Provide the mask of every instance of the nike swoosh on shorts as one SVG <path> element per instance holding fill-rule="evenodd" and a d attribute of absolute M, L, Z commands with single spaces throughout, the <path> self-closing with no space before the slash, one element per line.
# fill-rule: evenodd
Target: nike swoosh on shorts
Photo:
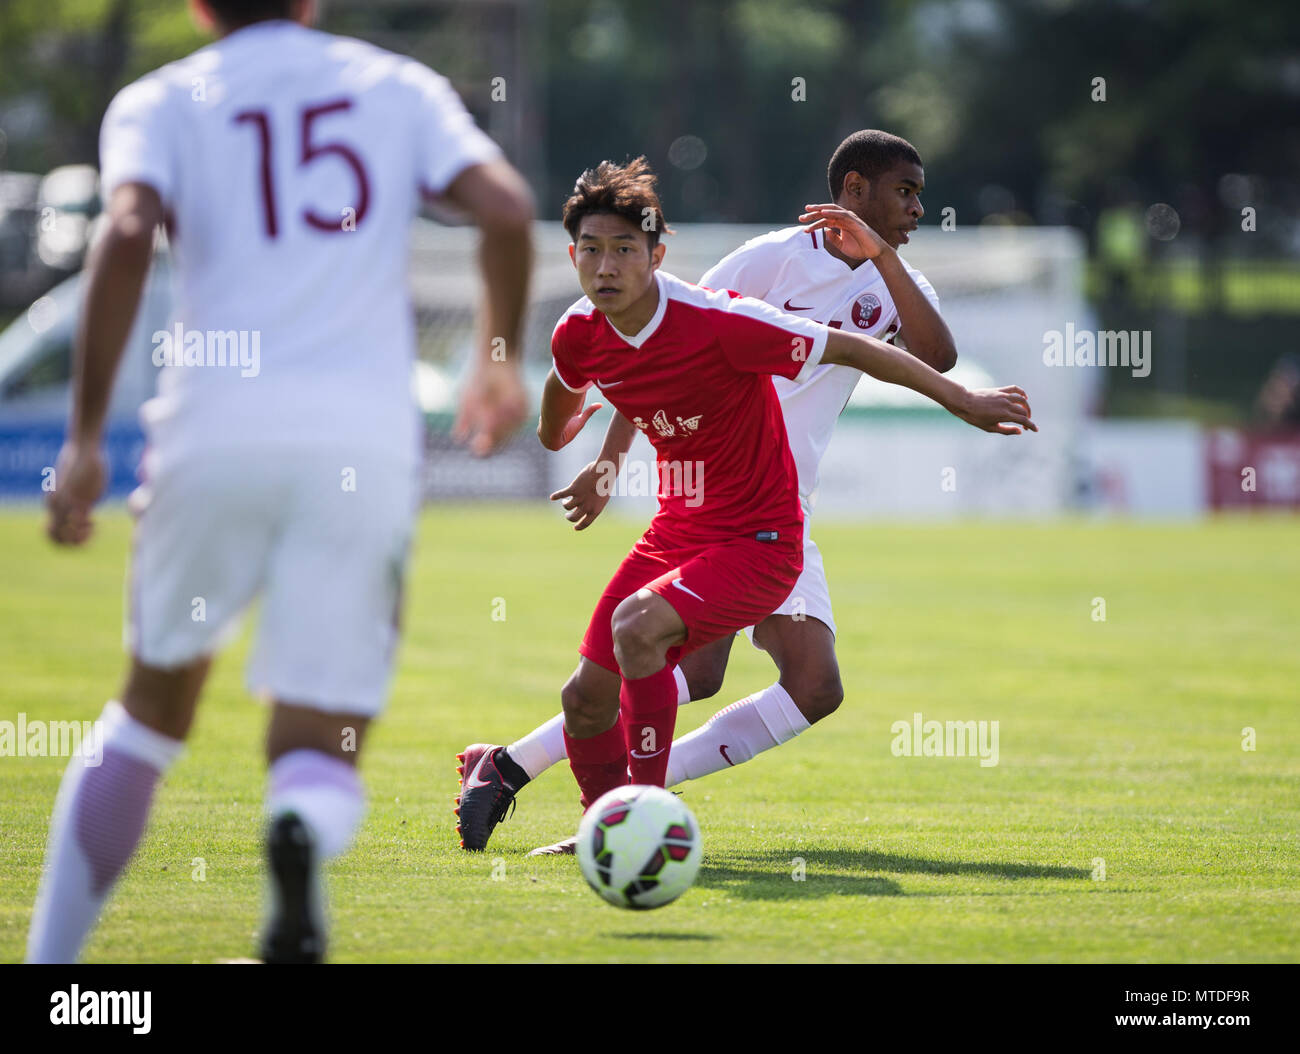
<path fill-rule="evenodd" d="M 705 599 L 684 585 L 680 579 L 676 579 L 672 581 L 672 585 L 677 588 L 702 601 Z"/>

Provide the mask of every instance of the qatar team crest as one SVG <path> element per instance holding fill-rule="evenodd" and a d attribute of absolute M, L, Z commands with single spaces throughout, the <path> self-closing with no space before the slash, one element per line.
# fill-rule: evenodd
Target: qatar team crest
<path fill-rule="evenodd" d="M 864 293 L 856 299 L 853 305 L 851 314 L 853 322 L 860 328 L 868 329 L 875 325 L 880 317 L 882 309 L 881 300 L 873 293 Z"/>

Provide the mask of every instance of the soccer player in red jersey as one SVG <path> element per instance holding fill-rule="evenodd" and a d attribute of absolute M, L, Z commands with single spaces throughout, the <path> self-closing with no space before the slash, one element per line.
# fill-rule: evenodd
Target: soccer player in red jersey
<path fill-rule="evenodd" d="M 622 415 L 646 433 L 656 451 L 660 477 L 660 511 L 606 587 L 582 642 L 578 667 L 561 691 L 567 753 L 586 808 L 605 792 L 628 782 L 663 786 L 677 709 L 676 663 L 681 656 L 764 618 L 786 598 L 802 568 L 803 526 L 797 476 L 771 375 L 796 380 L 823 362 L 847 365 L 922 393 L 977 428 L 1008 434 L 1035 429 L 1025 393 L 1016 386 L 971 392 L 909 355 L 879 340 L 832 329 L 778 310 L 764 302 L 692 285 L 662 271 L 664 221 L 650 166 L 641 157 L 623 167 L 606 161 L 582 174 L 564 208 L 563 221 L 574 242 L 569 250 L 585 295 L 562 316 L 552 336 L 553 367 L 544 391 L 538 438 L 554 451 L 570 442 L 601 404 L 584 407 L 586 389 L 594 384 Z M 482 785 L 481 765 L 466 776 L 470 785 Z"/>

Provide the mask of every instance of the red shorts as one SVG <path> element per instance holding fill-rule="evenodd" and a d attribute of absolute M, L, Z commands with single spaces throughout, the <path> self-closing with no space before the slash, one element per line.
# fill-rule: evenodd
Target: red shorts
<path fill-rule="evenodd" d="M 684 621 L 687 633 L 685 642 L 669 650 L 669 662 L 674 665 L 681 656 L 763 620 L 788 598 L 804 566 L 802 530 L 773 541 L 759 541 L 751 535 L 689 548 L 665 547 L 652 528 L 640 538 L 613 576 L 599 600 L 579 649 L 581 655 L 613 672 L 620 672 L 614 653 L 611 622 L 614 611 L 623 600 L 645 587 L 667 601 Z"/>

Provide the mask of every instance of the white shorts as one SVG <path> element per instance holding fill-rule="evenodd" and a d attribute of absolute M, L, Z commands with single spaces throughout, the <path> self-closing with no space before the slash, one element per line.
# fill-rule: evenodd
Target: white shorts
<path fill-rule="evenodd" d="M 789 597 L 771 614 L 789 616 L 798 621 L 814 618 L 826 624 L 834 637 L 836 630 L 822 557 L 816 544 L 807 534 L 804 543 L 804 567 Z M 744 632 L 753 644 L 753 627 L 747 627 Z"/>
<path fill-rule="evenodd" d="M 130 507 L 137 516 L 128 584 L 126 646 L 143 664 L 172 669 L 214 652 L 235 634 L 241 614 L 259 594 L 262 610 L 247 679 L 252 693 L 326 711 L 376 716 L 386 700 L 398 633 L 403 582 L 418 498 L 416 468 L 385 455 L 287 447 L 216 450 L 166 465 L 146 452 L 143 482 L 130 498 Z"/>

